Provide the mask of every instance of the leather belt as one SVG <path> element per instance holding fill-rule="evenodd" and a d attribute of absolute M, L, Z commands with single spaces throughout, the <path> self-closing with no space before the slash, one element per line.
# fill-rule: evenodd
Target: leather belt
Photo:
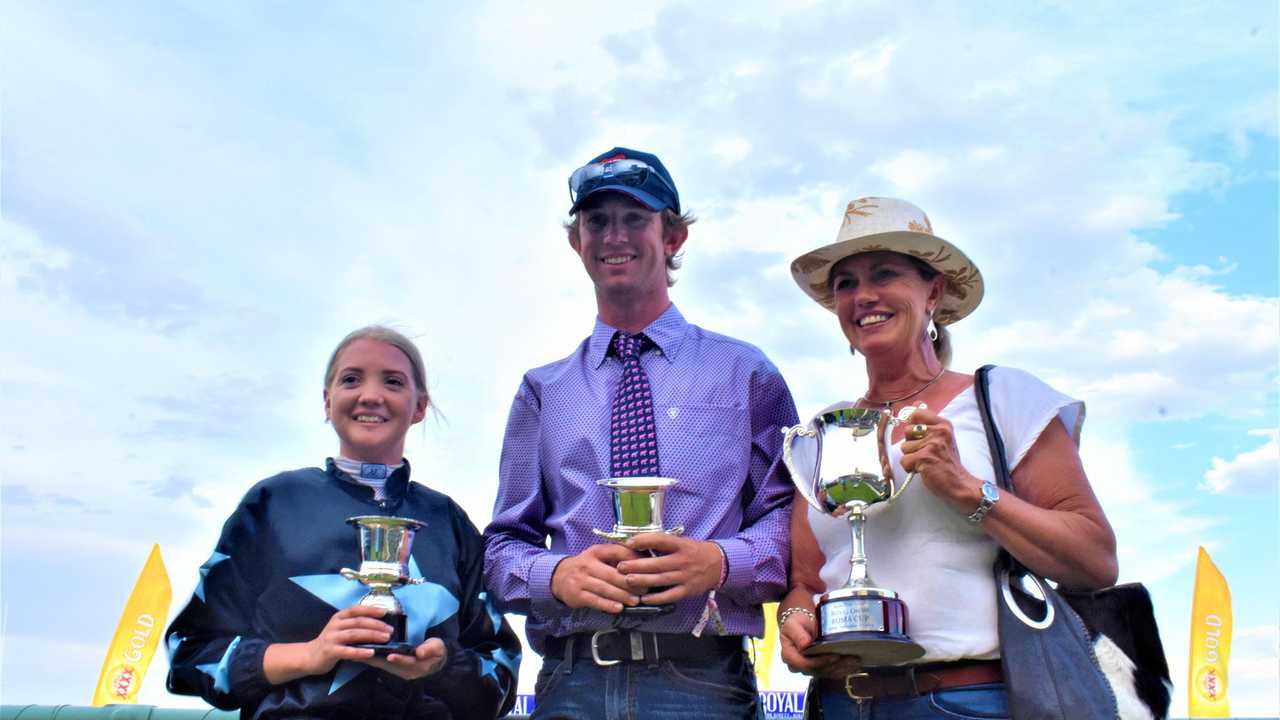
<path fill-rule="evenodd" d="M 710 636 L 696 637 L 686 634 L 656 633 L 631 630 L 610 629 L 591 633 L 580 633 L 562 637 L 548 637 L 545 643 L 544 657 L 562 658 L 567 655 L 576 658 L 589 658 L 598 665 L 605 666 L 631 662 L 654 663 L 662 659 L 693 659 L 732 654 L 743 651 L 743 639 L 739 636 Z"/>
<path fill-rule="evenodd" d="M 823 690 L 831 692 L 844 692 L 852 699 L 860 701 L 878 698 L 921 695 L 943 689 L 979 684 L 1003 682 L 1003 675 L 1000 660 L 962 660 L 951 662 L 932 663 L 886 668 L 868 668 L 841 678 L 822 678 L 820 683 Z"/>

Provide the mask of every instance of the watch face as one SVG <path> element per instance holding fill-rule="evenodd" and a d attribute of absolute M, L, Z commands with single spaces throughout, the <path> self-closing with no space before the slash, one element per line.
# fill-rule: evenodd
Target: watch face
<path fill-rule="evenodd" d="M 999 498 L 999 490 L 997 485 L 987 482 L 982 485 L 982 492 L 984 499 L 993 502 L 997 501 Z"/>

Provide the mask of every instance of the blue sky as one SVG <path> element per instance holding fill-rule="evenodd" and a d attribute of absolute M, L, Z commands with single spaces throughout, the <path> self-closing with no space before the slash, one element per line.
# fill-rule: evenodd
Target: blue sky
<path fill-rule="evenodd" d="M 788 377 L 802 415 L 864 391 L 862 366 L 845 351 L 833 321 L 790 282 L 788 261 L 834 237 L 845 203 L 864 194 L 904 197 L 927 210 L 937 231 L 975 258 L 988 283 L 982 308 L 954 328 L 958 371 L 990 362 L 1027 368 L 1089 405 L 1081 454 L 1120 540 L 1121 576 L 1151 587 L 1176 683 L 1174 714 L 1184 712 L 1188 617 L 1196 546 L 1206 545 L 1232 585 L 1236 608 L 1231 695 L 1237 715 L 1280 715 L 1277 364 L 1280 341 L 1277 241 L 1277 12 L 1274 4 L 1134 4 L 1033 2 L 994 12 L 937 3 L 654 3 L 622 8 L 474 3 L 465 7 L 170 3 L 5 3 L 0 146 L 0 310 L 11 341 L 0 346 L 5 376 L 0 428 L 9 457 L 0 478 L 3 702 L 87 703 L 119 610 L 152 542 L 161 543 L 180 609 L 227 513 L 252 482 L 282 469 L 318 463 L 337 447 L 322 414 L 320 378 L 330 347 L 354 326 L 389 321 L 418 338 L 442 415 L 409 434 L 416 478 L 455 496 L 481 526 L 491 511 L 502 424 L 523 370 L 566 354 L 590 329 L 594 308 L 589 284 L 562 237 L 568 172 L 601 150 L 620 144 L 659 152 L 698 217 L 673 296 L 691 321 L 759 344 Z M 143 703 L 190 705 L 163 692 L 161 660 L 143 689 Z M 775 687 L 798 687 L 803 680 L 777 671 Z"/>

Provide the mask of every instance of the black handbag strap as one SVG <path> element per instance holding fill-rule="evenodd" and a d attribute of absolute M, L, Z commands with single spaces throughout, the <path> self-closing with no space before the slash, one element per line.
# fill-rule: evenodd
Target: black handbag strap
<path fill-rule="evenodd" d="M 978 408 L 981 415 L 995 471 L 997 483 L 1001 490 L 1013 492 L 1012 481 L 1007 461 L 1007 457 L 1003 440 L 996 428 L 990 406 L 989 372 L 996 366 L 988 364 L 975 371 L 975 394 Z"/>
<path fill-rule="evenodd" d="M 995 424 L 990 405 L 990 386 L 989 374 L 996 366 L 988 364 L 976 370 L 974 383 L 976 400 L 988 442 L 996 477 L 997 484 L 1002 491 L 1014 493 L 1013 483 L 1008 463 L 1004 442 Z M 1014 574 L 1030 572 L 1001 546 L 995 565 L 996 569 L 1007 568 Z"/>

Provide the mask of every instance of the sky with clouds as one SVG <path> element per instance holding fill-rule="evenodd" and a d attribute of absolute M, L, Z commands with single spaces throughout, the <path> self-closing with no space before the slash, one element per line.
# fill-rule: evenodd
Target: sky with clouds
<path fill-rule="evenodd" d="M 1021 3 L 996 10 L 933 2 L 647 3 L 622 7 L 500 3 L 381 5 L 275 3 L 4 3 L 0 184 L 0 309 L 6 329 L 0 435 L 8 459 L 0 476 L 3 703 L 87 703 L 118 614 L 152 543 L 160 542 L 181 608 L 227 514 L 252 482 L 283 469 L 319 463 L 337 447 L 321 411 L 321 374 L 331 346 L 354 326 L 390 322 L 418 339 L 440 413 L 409 433 L 416 478 L 456 497 L 480 526 L 491 512 L 504 419 L 523 370 L 566 355 L 592 328 L 594 295 L 560 228 L 569 203 L 565 177 L 585 160 L 614 144 L 653 150 L 665 160 L 696 223 L 673 296 L 690 321 L 759 344 L 787 376 L 802 415 L 864 391 L 863 367 L 849 356 L 833 319 L 792 284 L 789 260 L 833 239 L 847 201 L 866 194 L 905 197 L 927 210 L 938 233 L 962 247 L 982 268 L 988 291 L 980 310 L 954 327 L 958 371 L 990 363 L 1024 367 L 1089 405 L 1081 454 L 1119 538 L 1122 580 L 1143 580 L 1152 591 L 1175 683 L 1174 714 L 1184 714 L 1190 596 L 1197 546 L 1207 547 L 1231 584 L 1236 612 L 1230 695 L 1237 715 L 1280 715 L 1278 474 L 1277 9 L 1273 3 Z M 194 706 L 164 693 L 162 657 L 142 690 L 142 703 Z M 773 687 L 798 688 L 804 681 L 779 669 Z"/>

